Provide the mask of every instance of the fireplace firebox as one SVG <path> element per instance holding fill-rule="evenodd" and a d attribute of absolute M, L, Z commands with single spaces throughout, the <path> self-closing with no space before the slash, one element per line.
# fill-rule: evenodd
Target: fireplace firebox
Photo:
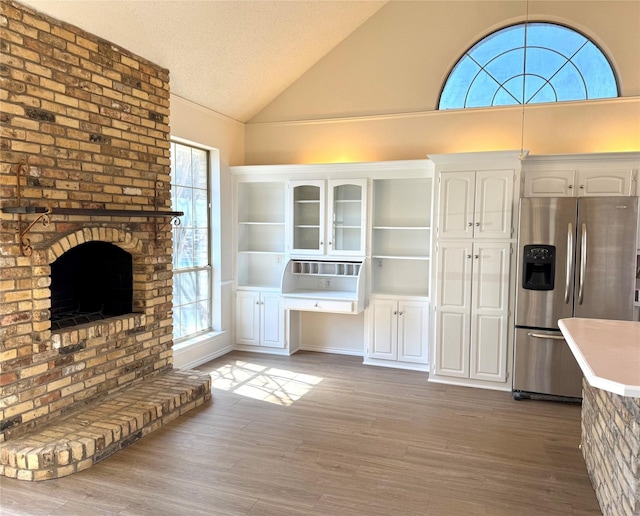
<path fill-rule="evenodd" d="M 111 243 L 96 241 L 81 244 L 67 251 L 51 264 L 51 330 L 60 329 L 133 312 L 133 267 L 131 254 Z"/>

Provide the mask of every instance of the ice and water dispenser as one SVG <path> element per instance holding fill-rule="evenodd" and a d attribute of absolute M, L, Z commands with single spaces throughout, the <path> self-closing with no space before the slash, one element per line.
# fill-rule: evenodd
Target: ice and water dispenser
<path fill-rule="evenodd" d="M 530 290 L 553 290 L 555 274 L 556 250 L 555 246 L 551 245 L 525 245 L 523 251 L 522 288 Z"/>

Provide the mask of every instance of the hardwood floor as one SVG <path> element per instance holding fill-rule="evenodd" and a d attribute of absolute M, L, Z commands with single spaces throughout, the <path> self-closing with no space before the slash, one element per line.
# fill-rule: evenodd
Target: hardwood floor
<path fill-rule="evenodd" d="M 363 366 L 359 357 L 300 352 L 290 358 L 235 352 L 197 368 L 211 372 L 213 379 L 213 402 L 196 409 L 86 471 L 64 478 L 36 483 L 1 478 L 0 514 L 95 515 L 240 515 L 267 516 L 308 515 L 371 516 L 430 515 L 594 515 L 601 514 L 578 447 L 580 439 L 580 406 L 549 402 L 512 400 L 510 393 L 429 384 L 424 373 Z"/>

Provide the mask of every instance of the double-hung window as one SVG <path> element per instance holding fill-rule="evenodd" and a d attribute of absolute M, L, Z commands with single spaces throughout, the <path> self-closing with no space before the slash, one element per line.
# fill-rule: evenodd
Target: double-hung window
<path fill-rule="evenodd" d="M 184 212 L 179 224 L 173 228 L 173 304 L 174 342 L 178 343 L 212 330 L 212 273 L 210 217 L 211 195 L 209 165 L 209 151 L 177 142 L 171 142 L 171 183 L 172 209 Z"/>

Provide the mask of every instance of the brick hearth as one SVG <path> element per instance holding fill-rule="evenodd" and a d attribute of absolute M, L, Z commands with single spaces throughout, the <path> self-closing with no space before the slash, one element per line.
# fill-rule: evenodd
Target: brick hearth
<path fill-rule="evenodd" d="M 172 248 L 171 217 L 162 215 L 171 211 L 170 178 L 169 71 L 95 36 L 12 1 L 0 0 L 0 99 L 2 103 L 0 143 L 0 437 L 3 474 L 31 480 L 57 477 L 82 469 L 209 397 L 208 378 L 173 370 L 172 273 Z M 131 254 L 132 312 L 79 326 L 51 329 L 51 265 L 72 248 L 91 242 L 105 242 Z M 132 404 L 118 416 L 112 406 L 127 400 Z M 145 405 L 136 395 L 143 387 L 151 404 Z M 91 422 L 80 432 L 75 424 L 83 421 Z"/>
<path fill-rule="evenodd" d="M 0 474 L 12 478 L 37 481 L 63 477 L 87 468 L 129 445 L 177 417 L 210 399 L 211 377 L 207 374 L 196 371 L 175 370 L 113 395 L 77 413 L 45 426 L 34 433 L 9 441 L 0 446 Z"/>

